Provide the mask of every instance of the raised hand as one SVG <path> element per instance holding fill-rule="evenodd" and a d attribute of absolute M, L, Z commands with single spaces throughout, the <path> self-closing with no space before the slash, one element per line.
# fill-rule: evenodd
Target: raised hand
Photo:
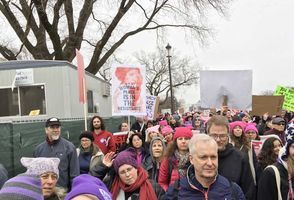
<path fill-rule="evenodd" d="M 110 152 L 105 155 L 104 156 L 102 160 L 102 162 L 105 166 L 110 167 L 112 166 L 113 162 L 114 159 L 113 159 L 115 155 L 115 152 Z"/>

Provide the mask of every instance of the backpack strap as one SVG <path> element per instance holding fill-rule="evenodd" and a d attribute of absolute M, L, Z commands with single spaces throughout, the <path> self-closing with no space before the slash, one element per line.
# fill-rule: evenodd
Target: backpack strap
<path fill-rule="evenodd" d="M 280 175 L 279 171 L 276 166 L 272 165 L 270 165 L 265 168 L 272 168 L 274 171 L 275 175 L 276 183 L 278 194 L 278 200 L 282 200 L 282 198 L 280 188 L 280 184 L 281 180 L 280 179 Z"/>

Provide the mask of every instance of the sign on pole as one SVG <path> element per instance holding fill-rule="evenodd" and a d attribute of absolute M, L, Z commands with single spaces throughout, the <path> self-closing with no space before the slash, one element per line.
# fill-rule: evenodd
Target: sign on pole
<path fill-rule="evenodd" d="M 156 116 L 158 109 L 160 98 L 157 96 L 147 95 L 146 98 L 146 113 L 148 120 L 155 120 L 156 118 Z"/>
<path fill-rule="evenodd" d="M 145 67 L 141 66 L 119 65 L 121 66 L 114 66 L 112 70 L 112 116 L 123 116 L 127 115 L 140 116 L 146 116 L 146 96 L 145 71 Z"/>
<path fill-rule="evenodd" d="M 230 108 L 246 110 L 251 110 L 252 98 L 252 70 L 208 70 L 206 71 L 200 71 L 200 89 L 201 103 L 201 107 L 206 108 L 220 108 L 223 106 L 227 106 Z"/>

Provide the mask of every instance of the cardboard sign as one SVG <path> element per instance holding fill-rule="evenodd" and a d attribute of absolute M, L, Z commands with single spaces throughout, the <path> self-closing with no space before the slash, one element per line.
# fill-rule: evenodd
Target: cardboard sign
<path fill-rule="evenodd" d="M 280 86 L 277 86 L 277 87 L 275 91 L 274 95 L 283 95 L 285 96 L 284 99 L 283 107 L 281 108 L 285 109 L 283 110 L 294 111 L 294 89 L 292 89 Z"/>
<path fill-rule="evenodd" d="M 200 89 L 201 103 L 201 107 L 206 108 L 221 108 L 224 104 L 230 108 L 246 110 L 251 110 L 252 98 L 251 99 L 252 91 L 252 70 L 228 70 L 224 71 L 218 70 L 209 70 L 205 71 L 200 71 Z"/>
<path fill-rule="evenodd" d="M 113 139 L 115 143 L 116 148 L 116 152 L 118 151 L 123 144 L 125 144 L 127 139 L 128 133 L 127 131 L 123 132 L 119 132 L 113 133 Z"/>
<path fill-rule="evenodd" d="M 254 115 L 262 116 L 263 114 L 268 112 L 270 116 L 271 115 L 280 115 L 282 111 L 282 107 L 284 100 L 284 96 L 261 96 L 253 95 L 252 98 L 252 110 L 251 114 Z"/>
<path fill-rule="evenodd" d="M 146 95 L 145 72 L 145 67 L 141 66 L 126 66 L 114 66 L 112 70 L 113 70 L 112 75 L 112 116 L 124 116 L 129 115 L 138 116 L 142 116 L 146 115 Z"/>
<path fill-rule="evenodd" d="M 158 96 L 154 96 L 148 95 L 150 96 L 146 96 L 146 115 L 149 121 L 150 120 L 155 120 L 156 118 L 156 114 L 158 111 L 159 104 L 160 98 Z"/>

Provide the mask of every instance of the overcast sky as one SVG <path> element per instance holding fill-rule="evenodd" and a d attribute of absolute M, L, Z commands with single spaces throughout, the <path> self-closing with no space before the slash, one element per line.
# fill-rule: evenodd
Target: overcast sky
<path fill-rule="evenodd" d="M 184 37 L 179 37 L 179 31 L 175 30 L 168 34 L 168 40 L 175 49 L 183 55 L 188 55 L 194 57 L 201 65 L 207 69 L 216 70 L 222 69 L 226 70 L 239 69 L 252 69 L 253 73 L 252 94 L 259 94 L 263 91 L 268 90 L 275 90 L 276 85 L 289 86 L 294 86 L 294 26 L 293 24 L 294 14 L 293 10 L 294 6 L 294 0 L 236 0 L 230 7 L 227 17 L 215 16 L 210 18 L 210 23 L 214 26 L 215 32 L 214 37 L 209 40 L 209 45 L 205 47 L 199 47 L 191 46 Z M 133 44 L 135 52 L 139 42 L 145 49 L 154 49 L 155 42 L 146 40 L 147 34 L 143 34 L 131 40 L 128 46 Z M 186 99 L 188 103 L 193 103 L 200 99 L 199 92 L 199 88 L 194 86 L 191 90 L 195 90 L 195 94 L 187 100 L 187 94 L 177 94 Z M 232 76 L 232 83 L 236 81 Z M 142 41 L 141 36 L 146 38 Z"/>

